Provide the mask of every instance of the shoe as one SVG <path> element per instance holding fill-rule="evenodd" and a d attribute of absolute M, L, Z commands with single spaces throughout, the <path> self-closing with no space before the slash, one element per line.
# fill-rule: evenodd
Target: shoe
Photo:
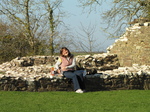
<path fill-rule="evenodd" d="M 76 93 L 82 93 L 84 92 L 80 89 L 78 89 L 77 88 Z"/>

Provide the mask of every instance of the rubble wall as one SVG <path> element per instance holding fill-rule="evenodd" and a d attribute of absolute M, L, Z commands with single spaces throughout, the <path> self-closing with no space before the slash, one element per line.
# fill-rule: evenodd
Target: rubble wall
<path fill-rule="evenodd" d="M 126 29 L 126 31 L 124 35 L 118 39 L 117 38 L 116 42 L 107 49 L 108 53 L 117 54 L 119 60 L 120 66 L 132 66 L 133 64 L 146 65 L 150 65 L 150 22 L 149 22 L 141 24 L 137 23 L 130 27 Z"/>
<path fill-rule="evenodd" d="M 140 66 L 136 64 L 135 63 L 133 67 L 119 67 L 118 63 L 118 59 L 116 55 L 110 54 L 97 54 L 97 55 L 90 56 L 92 55 L 87 55 L 77 56 L 77 60 L 78 64 L 81 68 L 79 69 L 84 69 L 88 72 L 86 76 L 84 78 L 85 80 L 86 90 L 89 91 L 114 90 L 123 89 L 140 89 L 149 90 L 150 88 L 150 66 L 146 66 L 144 65 Z M 4 63 L 0 65 L 0 90 L 5 91 L 59 91 L 73 91 L 73 85 L 71 80 L 64 77 L 57 76 L 51 77 L 50 74 L 50 68 L 53 63 L 57 61 L 58 57 L 38 56 L 34 57 L 28 57 L 16 58 L 9 62 Z"/>
<path fill-rule="evenodd" d="M 13 77 L 2 77 L 0 80 L 0 90 L 3 91 L 29 91 L 33 92 L 52 91 L 73 91 L 73 85 L 71 80 L 64 78 L 41 78 L 37 80 L 25 80 L 21 78 L 17 79 Z M 102 78 L 98 77 L 90 76 L 85 77 L 86 92 L 87 91 L 94 91 L 111 90 L 128 90 L 133 89 L 146 90 L 150 90 L 150 75 L 141 75 L 131 76 L 123 75 L 119 75 L 114 77 Z"/>

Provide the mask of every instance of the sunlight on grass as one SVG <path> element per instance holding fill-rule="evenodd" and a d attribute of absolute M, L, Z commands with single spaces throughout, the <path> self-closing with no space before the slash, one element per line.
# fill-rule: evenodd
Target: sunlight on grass
<path fill-rule="evenodd" d="M 16 92 L 0 91 L 0 111 L 3 112 L 149 112 L 150 110 L 150 91 L 138 90 L 124 90 L 120 91 L 106 91 L 92 92 L 88 92 L 83 94 L 79 94 L 72 92 L 59 92 L 61 91 L 53 92 Z"/>

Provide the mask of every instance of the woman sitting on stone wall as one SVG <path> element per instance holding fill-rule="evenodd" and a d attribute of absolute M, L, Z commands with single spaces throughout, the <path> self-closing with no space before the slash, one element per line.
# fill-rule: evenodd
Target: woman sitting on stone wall
<path fill-rule="evenodd" d="M 86 90 L 85 89 L 83 74 L 86 72 L 83 70 L 75 70 L 76 63 L 75 62 L 76 60 L 73 54 L 71 54 L 71 53 L 66 47 L 62 47 L 60 50 L 60 56 L 56 64 L 55 65 L 55 69 L 58 73 L 62 73 L 66 78 L 72 79 L 74 87 L 74 89 L 76 92 L 77 93 L 82 93 Z"/>

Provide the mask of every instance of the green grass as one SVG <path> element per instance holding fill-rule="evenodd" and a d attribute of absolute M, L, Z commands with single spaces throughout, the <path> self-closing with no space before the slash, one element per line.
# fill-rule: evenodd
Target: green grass
<path fill-rule="evenodd" d="M 59 92 L 61 91 L 55 92 L 26 92 L 6 91 L 0 91 L 0 112 L 150 112 L 150 91 L 146 90 L 122 90 L 120 91 L 108 91 L 90 92 L 79 94 L 72 92 Z"/>

